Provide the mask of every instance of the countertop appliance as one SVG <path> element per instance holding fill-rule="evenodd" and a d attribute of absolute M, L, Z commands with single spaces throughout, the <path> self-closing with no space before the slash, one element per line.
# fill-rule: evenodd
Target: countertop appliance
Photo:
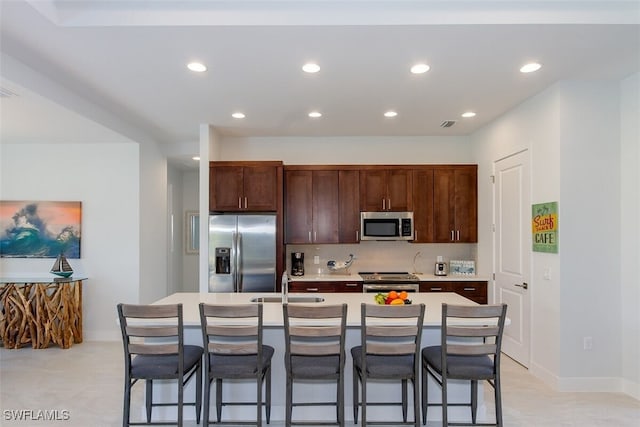
<path fill-rule="evenodd" d="M 304 276 L 305 272 L 304 261 L 304 252 L 291 252 L 291 276 Z"/>
<path fill-rule="evenodd" d="M 418 292 L 419 290 L 419 279 L 416 275 L 405 272 L 359 272 L 359 274 L 363 280 L 363 292 L 388 292 L 393 290 L 397 291 Z"/>
<path fill-rule="evenodd" d="M 217 214 L 209 216 L 209 292 L 274 292 L 276 288 L 276 215 L 249 215 Z"/>
<path fill-rule="evenodd" d="M 447 271 L 447 263 L 445 262 L 436 262 L 435 265 L 435 270 L 434 272 L 435 276 L 446 276 L 448 272 Z"/>
<path fill-rule="evenodd" d="M 388 240 L 393 241 L 414 240 L 414 229 L 413 212 L 361 212 L 361 228 L 360 241 L 373 240 Z"/>
<path fill-rule="evenodd" d="M 435 264 L 434 275 L 437 276 L 446 276 L 448 272 L 447 263 L 443 261 L 443 257 L 441 256 L 437 256 L 437 260 Z"/>

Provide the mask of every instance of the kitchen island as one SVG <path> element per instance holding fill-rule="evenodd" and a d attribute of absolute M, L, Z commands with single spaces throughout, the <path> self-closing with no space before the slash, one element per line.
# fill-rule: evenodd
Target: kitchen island
<path fill-rule="evenodd" d="M 182 303 L 185 329 L 185 343 L 202 345 L 198 303 L 233 305 L 250 303 L 254 298 L 269 297 L 279 300 L 280 294 L 268 293 L 176 293 L 157 301 L 153 304 L 173 304 Z M 271 419 L 275 421 L 284 420 L 285 398 L 284 338 L 282 306 L 280 302 L 264 302 L 264 343 L 276 348 L 272 363 L 272 402 Z M 360 344 L 360 303 L 374 303 L 374 293 L 319 293 L 311 295 L 323 300 L 309 305 L 348 304 L 347 323 L 345 381 L 345 415 L 347 421 L 353 421 L 352 398 L 352 368 L 350 348 Z M 454 293 L 414 293 L 409 296 L 414 304 L 425 303 L 424 327 L 421 347 L 440 344 L 441 304 L 477 305 L 474 302 Z M 335 383 L 296 383 L 294 399 L 309 401 L 325 399 L 335 394 Z M 368 384 L 368 401 L 400 401 L 401 391 L 400 384 L 373 382 Z M 254 382 L 225 382 L 224 395 L 226 399 L 240 401 L 252 400 L 256 394 Z M 304 407 L 304 409 L 294 409 L 294 419 L 312 421 L 333 419 L 335 412 L 323 407 Z M 375 407 L 368 407 L 369 420 L 401 420 L 401 408 Z M 227 406 L 223 410 L 223 417 L 227 419 L 246 420 L 256 416 L 254 410 L 247 407 Z M 468 383 L 449 383 L 449 402 L 459 402 L 468 401 L 470 390 Z M 154 381 L 154 396 L 165 401 L 175 399 L 174 382 L 171 386 Z M 453 407 L 449 409 L 450 420 L 470 421 L 469 408 Z M 154 408 L 154 420 L 175 419 L 175 408 Z M 483 420 L 486 412 L 481 392 L 478 399 L 478 419 Z M 430 398 L 439 401 L 439 387 L 434 383 L 430 383 Z M 428 420 L 440 420 L 441 416 L 440 408 L 430 408 Z M 289 293 L 289 303 L 293 305 L 296 298 L 311 297 L 308 293 Z M 184 395 L 187 400 L 192 399 L 194 382 L 190 381 Z M 193 408 L 186 407 L 184 413 L 185 419 L 194 419 Z M 140 408 L 139 417 L 143 415 L 143 408 Z M 409 418 L 413 416 L 410 407 Z"/>

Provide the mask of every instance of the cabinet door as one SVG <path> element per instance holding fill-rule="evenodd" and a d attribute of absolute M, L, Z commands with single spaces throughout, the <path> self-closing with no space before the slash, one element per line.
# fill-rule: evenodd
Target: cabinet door
<path fill-rule="evenodd" d="M 387 182 L 386 184 L 387 175 L 386 170 L 360 170 L 361 200 L 360 206 L 363 211 L 381 211 L 386 210 L 387 188 Z"/>
<path fill-rule="evenodd" d="M 399 212 L 408 211 L 412 211 L 412 188 L 411 183 L 412 179 L 411 170 L 388 170 L 386 179 L 387 185 L 387 200 L 385 204 L 387 210 Z"/>
<path fill-rule="evenodd" d="M 488 304 L 488 296 L 487 281 L 458 281 L 456 282 L 449 282 L 450 291 L 459 294 L 480 304 Z"/>
<path fill-rule="evenodd" d="M 414 223 L 415 236 L 414 243 L 430 243 L 434 241 L 434 198 L 433 191 L 434 181 L 432 169 L 422 169 L 413 171 L 413 177 L 412 181 L 413 191 L 413 201 Z"/>
<path fill-rule="evenodd" d="M 335 282 L 334 288 L 334 292 L 339 292 L 362 293 L 363 289 L 362 288 L 362 282 Z"/>
<path fill-rule="evenodd" d="M 477 242 L 477 170 L 474 168 L 461 168 L 455 170 L 455 219 L 456 241 L 473 243 Z"/>
<path fill-rule="evenodd" d="M 359 172 L 356 170 L 341 170 L 339 173 L 339 243 L 358 243 L 360 230 L 360 208 L 359 199 L 360 195 L 359 178 Z"/>
<path fill-rule="evenodd" d="M 289 283 L 289 292 L 304 292 L 308 293 L 323 292 L 323 293 L 330 292 L 334 292 L 335 288 L 334 282 L 322 282 L 300 281 L 293 281 Z"/>
<path fill-rule="evenodd" d="M 285 222 L 286 226 L 285 233 L 285 243 L 292 244 L 300 244 L 311 243 L 312 221 L 313 216 L 312 211 L 313 207 L 312 192 L 313 188 L 312 184 L 313 180 L 311 171 L 303 171 L 294 170 L 285 172 Z"/>
<path fill-rule="evenodd" d="M 210 198 L 210 211 L 238 211 L 242 210 L 243 168 L 234 166 L 215 166 L 210 168 Z"/>
<path fill-rule="evenodd" d="M 243 168 L 243 193 L 241 202 L 244 210 L 258 212 L 277 211 L 277 168 L 272 166 L 253 166 Z"/>
<path fill-rule="evenodd" d="M 450 169 L 436 169 L 434 172 L 433 200 L 434 210 L 434 242 L 451 242 L 455 241 L 455 187 L 454 170 Z"/>
<path fill-rule="evenodd" d="M 477 242 L 477 167 L 465 166 L 457 166 L 445 169 L 435 169 L 434 174 L 434 242 Z"/>
<path fill-rule="evenodd" d="M 312 196 L 313 201 L 312 224 L 313 222 L 312 237 L 313 243 L 338 243 L 339 239 L 338 236 L 339 216 L 338 207 L 339 201 L 338 184 L 338 171 L 331 170 L 325 171 L 313 171 Z"/>

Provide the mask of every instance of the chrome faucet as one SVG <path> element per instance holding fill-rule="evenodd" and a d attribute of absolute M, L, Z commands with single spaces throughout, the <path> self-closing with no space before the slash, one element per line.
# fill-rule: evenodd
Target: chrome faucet
<path fill-rule="evenodd" d="M 288 303 L 288 283 L 289 281 L 288 276 L 286 271 L 282 273 L 281 285 L 282 299 L 282 303 Z"/>

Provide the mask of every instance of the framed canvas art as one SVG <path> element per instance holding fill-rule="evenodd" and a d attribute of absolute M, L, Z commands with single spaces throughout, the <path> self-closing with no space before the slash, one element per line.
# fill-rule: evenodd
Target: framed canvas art
<path fill-rule="evenodd" d="M 0 257 L 7 258 L 55 258 L 62 253 L 68 258 L 80 258 L 81 228 L 82 207 L 80 201 L 0 201 Z"/>

